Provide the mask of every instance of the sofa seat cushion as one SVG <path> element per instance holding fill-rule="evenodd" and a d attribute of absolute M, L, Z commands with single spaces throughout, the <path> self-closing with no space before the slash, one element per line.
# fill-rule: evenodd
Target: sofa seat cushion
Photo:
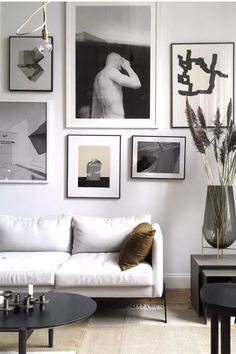
<path fill-rule="evenodd" d="M 118 264 L 119 252 L 114 252 L 110 253 L 80 253 L 74 255 L 57 270 L 56 275 L 56 288 L 65 287 L 90 286 L 142 286 L 153 285 L 153 277 L 152 268 L 150 264 L 146 262 L 142 262 L 138 266 L 122 272 Z"/>
<path fill-rule="evenodd" d="M 38 285 L 54 285 L 55 279 L 55 273 L 56 269 L 70 257 L 70 254 L 65 252 L 0 252 L 0 286 L 19 286 L 31 284 Z"/>

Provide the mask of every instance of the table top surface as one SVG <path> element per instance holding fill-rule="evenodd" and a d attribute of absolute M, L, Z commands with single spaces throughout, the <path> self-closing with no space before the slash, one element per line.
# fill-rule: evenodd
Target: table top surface
<path fill-rule="evenodd" d="M 205 269 L 201 271 L 205 276 L 210 277 L 236 277 L 236 269 Z"/>
<path fill-rule="evenodd" d="M 209 309 L 213 311 L 218 313 L 236 315 L 236 283 L 210 283 L 202 286 L 201 291 L 200 289 L 201 298 L 204 304 Z"/>
<path fill-rule="evenodd" d="M 191 254 L 191 259 L 193 259 L 198 265 L 203 267 L 206 266 L 210 266 L 223 267 L 223 266 L 227 267 L 227 266 L 236 268 L 236 254 L 224 254 L 224 255 L 217 258 L 217 255 L 201 255 L 193 254 L 192 256 Z"/>
<path fill-rule="evenodd" d="M 83 320 L 92 315 L 96 310 L 97 306 L 95 301 L 88 297 L 80 295 L 67 293 L 62 293 L 50 292 L 46 294 L 46 300 L 49 300 L 49 303 L 45 305 L 45 310 L 40 310 L 39 305 L 35 305 L 33 309 L 26 313 L 22 308 L 19 313 L 13 310 L 7 313 L 0 311 L 0 330 L 38 329 L 43 328 L 51 328 Z M 34 294 L 34 297 L 36 297 L 41 294 Z"/>

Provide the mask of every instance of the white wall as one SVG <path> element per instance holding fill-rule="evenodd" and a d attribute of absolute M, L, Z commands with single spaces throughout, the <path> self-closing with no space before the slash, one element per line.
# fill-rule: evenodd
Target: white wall
<path fill-rule="evenodd" d="M 174 42 L 235 41 L 236 33 L 236 3 L 205 3 L 201 2 L 167 3 L 160 3 L 160 14 L 157 27 L 158 31 L 157 72 L 157 116 L 159 129 L 143 130 L 76 130 L 65 129 L 65 4 L 53 2 L 48 6 L 48 21 L 50 34 L 54 36 L 54 91 L 50 93 L 8 93 L 8 36 L 15 35 L 16 30 L 27 16 L 39 5 L 35 3 L 6 3 L 1 3 L 0 10 L 1 35 L 0 52 L 0 99 L 22 99 L 33 100 L 38 98 L 52 101 L 53 111 L 51 137 L 51 157 L 49 163 L 52 173 L 51 183 L 44 185 L 0 185 L 0 214 L 23 215 L 21 216 L 65 213 L 101 216 L 115 216 L 151 213 L 152 219 L 159 222 L 162 228 L 164 236 L 164 270 L 168 287 L 189 287 L 190 254 L 199 253 L 201 249 L 201 228 L 204 210 L 206 187 L 206 179 L 199 155 L 195 150 L 192 144 L 188 129 L 170 129 L 170 44 Z M 66 192 L 67 161 L 66 154 L 66 136 L 71 133 L 86 134 L 122 134 L 122 155 L 121 200 L 83 199 L 66 199 Z M 134 180 L 130 179 L 131 163 L 131 136 L 137 134 L 148 135 L 187 135 L 186 176 L 185 181 L 145 180 Z"/>

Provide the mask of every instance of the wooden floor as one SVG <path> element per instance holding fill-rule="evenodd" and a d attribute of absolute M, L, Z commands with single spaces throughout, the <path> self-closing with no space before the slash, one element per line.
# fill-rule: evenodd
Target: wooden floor
<path fill-rule="evenodd" d="M 189 289 L 167 289 L 167 304 L 189 304 L 191 303 L 190 296 L 191 290 Z"/>
<path fill-rule="evenodd" d="M 98 308 L 124 308 L 128 306 L 139 305 L 147 305 L 151 306 L 156 305 L 163 304 L 163 299 L 158 299 L 149 298 L 141 299 L 131 298 L 133 299 L 127 298 L 96 298 L 96 301 L 98 305 Z M 169 304 L 189 304 L 191 303 L 190 298 L 190 289 L 166 289 L 167 306 Z"/>

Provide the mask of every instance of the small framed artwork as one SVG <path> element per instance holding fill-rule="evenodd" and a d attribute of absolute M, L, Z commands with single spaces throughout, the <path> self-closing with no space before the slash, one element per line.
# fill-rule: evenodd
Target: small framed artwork
<path fill-rule="evenodd" d="M 49 128 L 48 107 L 48 102 L 38 102 L 0 101 L 0 108 L 1 125 L 0 134 L 0 183 L 48 183 L 48 165 L 47 161 L 48 157 L 48 132 Z"/>
<path fill-rule="evenodd" d="M 132 136 L 132 168 L 131 177 L 134 178 L 163 179 L 185 179 L 185 160 L 186 138 L 182 136 Z"/>
<path fill-rule="evenodd" d="M 156 128 L 155 107 L 155 98 L 156 84 L 155 80 L 156 44 L 156 4 L 151 2 L 140 3 L 130 2 L 106 2 L 68 2 L 66 6 L 66 70 L 67 104 L 66 127 L 72 128 Z"/>
<path fill-rule="evenodd" d="M 53 51 L 49 54 L 42 54 L 38 48 L 43 38 L 33 36 L 27 37 L 11 36 L 9 39 L 9 91 L 53 91 Z M 53 43 L 53 38 L 49 36 L 49 40 Z"/>
<path fill-rule="evenodd" d="M 68 135 L 68 197 L 95 198 L 120 198 L 120 155 L 121 135 Z"/>
<path fill-rule="evenodd" d="M 224 112 L 221 117 L 223 126 L 227 126 L 227 121 L 226 114 L 229 101 L 234 99 L 234 42 L 221 42 L 219 43 L 175 43 L 171 44 L 172 91 L 171 95 L 172 105 L 172 119 L 171 124 L 173 128 L 184 128 L 188 126 L 185 110 L 186 110 L 186 99 L 187 97 L 191 106 L 195 112 L 200 105 L 206 118 L 208 127 L 212 127 L 217 108 L 219 108 L 220 112 Z"/>

